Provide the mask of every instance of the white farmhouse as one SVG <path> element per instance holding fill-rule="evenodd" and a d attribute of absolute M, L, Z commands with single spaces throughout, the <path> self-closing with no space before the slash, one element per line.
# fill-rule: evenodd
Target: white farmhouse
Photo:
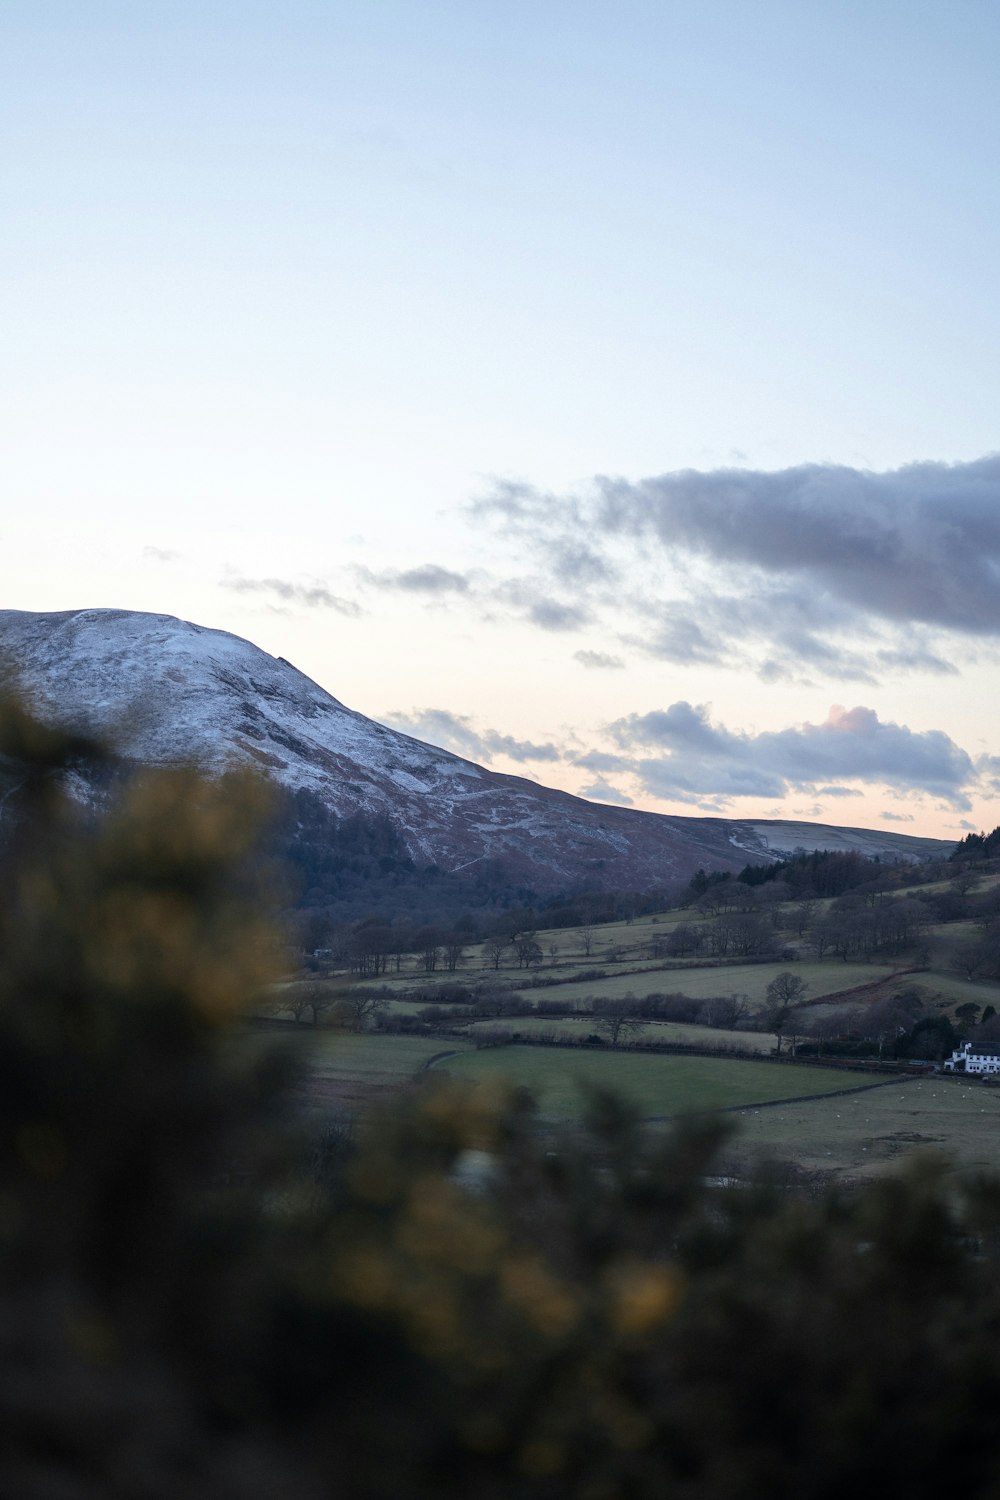
<path fill-rule="evenodd" d="M 974 1043 L 967 1041 L 961 1044 L 943 1064 L 944 1071 L 963 1072 L 969 1074 L 1000 1074 L 1000 1046 L 988 1043 Z"/>

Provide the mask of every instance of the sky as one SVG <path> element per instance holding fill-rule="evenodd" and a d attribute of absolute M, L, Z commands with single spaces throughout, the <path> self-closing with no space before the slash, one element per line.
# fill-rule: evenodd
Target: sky
<path fill-rule="evenodd" d="M 110 606 L 163 612 L 236 633 L 293 662 L 350 707 L 482 763 L 604 801 L 687 815 L 799 818 L 949 838 L 1000 823 L 1000 724 L 995 706 L 1000 637 L 1000 11 L 991 0 L 779 0 L 533 1 L 259 0 L 6 0 L 0 15 L 0 418 L 3 446 L 0 564 L 3 606 L 34 611 Z"/>

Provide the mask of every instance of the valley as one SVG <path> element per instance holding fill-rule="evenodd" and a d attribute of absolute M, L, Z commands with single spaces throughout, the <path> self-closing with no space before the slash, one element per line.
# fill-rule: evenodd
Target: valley
<path fill-rule="evenodd" d="M 955 933 L 976 927 L 970 919 L 933 922 L 933 902 L 951 889 L 948 880 L 904 882 L 886 900 L 925 902 L 918 940 L 892 954 L 854 962 L 832 954 L 818 961 L 808 929 L 796 935 L 796 904 L 779 903 L 770 909 L 781 955 L 749 962 L 657 957 L 681 928 L 701 927 L 704 944 L 713 918 L 685 907 L 586 927 L 538 929 L 529 935 L 544 959 L 525 967 L 512 941 L 500 958 L 488 942 L 469 944 L 454 972 L 427 971 L 428 952 L 401 955 L 376 984 L 351 975 L 348 968 L 301 978 L 275 992 L 269 1014 L 290 1019 L 286 995 L 309 988 L 319 1003 L 318 1025 L 304 1045 L 315 1046 L 313 1106 L 348 1112 L 440 1072 L 467 1079 L 504 1079 L 532 1090 L 544 1129 L 580 1120 L 594 1087 L 619 1093 L 653 1129 L 688 1110 L 725 1109 L 735 1131 L 723 1158 L 736 1175 L 759 1170 L 762 1164 L 815 1181 L 863 1179 L 896 1171 L 917 1151 L 942 1152 L 952 1170 L 969 1174 L 992 1165 L 1000 1122 L 1000 1092 L 974 1078 L 948 1078 L 932 1070 L 948 1035 L 996 1032 L 988 1008 L 1000 1009 L 998 978 L 967 979 L 951 969 Z M 360 1035 L 330 1029 L 325 1000 L 361 991 L 378 1002 L 368 1030 Z M 971 882 L 959 878 L 969 899 L 989 908 L 1000 887 L 1000 874 L 985 866 Z M 801 996 L 785 1014 L 769 1015 L 768 989 L 784 974 L 799 982 Z M 924 1024 L 924 1057 L 894 1057 L 901 1035 L 916 1023 Z M 813 924 L 832 920 L 836 901 L 814 902 Z M 626 1018 L 622 1033 L 614 1035 L 615 1018 Z"/>
<path fill-rule="evenodd" d="M 667 816 L 590 802 L 521 778 L 502 775 L 356 714 L 284 661 L 235 636 L 164 616 L 111 609 L 46 614 L 0 611 L 0 648 L 23 698 L 43 720 L 113 745 L 117 782 L 152 768 L 194 766 L 211 779 L 245 767 L 263 776 L 272 797 L 268 858 L 281 866 L 292 973 L 271 995 L 260 1022 L 290 1029 L 312 1056 L 304 1098 L 310 1108 L 351 1117 L 432 1075 L 505 1078 L 532 1088 L 543 1127 L 578 1119 L 592 1088 L 616 1090 L 653 1126 L 691 1110 L 726 1109 L 741 1125 L 733 1153 L 765 1154 L 805 1172 L 855 1176 L 887 1171 L 924 1143 L 950 1151 L 959 1169 L 983 1164 L 992 1146 L 993 1096 L 970 1080 L 902 1079 L 898 1099 L 881 1069 L 932 1068 L 970 1026 L 988 1036 L 1000 1001 L 999 874 L 985 844 L 959 866 L 947 862 L 954 845 L 904 834 L 803 822 Z M 100 808 L 110 792 L 81 762 L 67 786 L 76 799 Z M 872 1105 L 833 1108 L 845 1088 L 863 1088 Z M 913 1127 L 915 1107 L 938 1119 L 933 1130 Z M 1 768 L 6 794 L 17 800 L 17 777 Z"/>

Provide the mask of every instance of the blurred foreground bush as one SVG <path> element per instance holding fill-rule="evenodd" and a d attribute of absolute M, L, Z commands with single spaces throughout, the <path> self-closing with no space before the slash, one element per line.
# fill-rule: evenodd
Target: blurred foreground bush
<path fill-rule="evenodd" d="M 13 707 L 0 722 L 5 803 L 0 950 L 0 1495 L 18 1500 L 227 1500 L 231 1497 L 582 1497 L 836 1497 L 852 1492 L 936 1496 L 957 1478 L 967 1496 L 1000 1495 L 1000 1292 L 997 1285 L 1000 1184 L 948 1187 L 933 1166 L 853 1195 L 804 1199 L 775 1188 L 708 1186 L 721 1127 L 700 1121 L 650 1139 L 614 1100 L 595 1098 L 587 1128 L 563 1140 L 539 1133 L 523 1096 L 438 1082 L 364 1123 L 356 1138 L 304 1119 L 291 1104 L 295 1061 L 257 1039 L 240 1019 L 275 971 L 281 949 L 261 918 L 251 855 L 263 794 L 250 782 L 208 786 L 192 775 L 162 774 L 131 785 L 106 816 L 87 816 L 61 790 L 76 761 L 97 748 L 46 732 Z"/>

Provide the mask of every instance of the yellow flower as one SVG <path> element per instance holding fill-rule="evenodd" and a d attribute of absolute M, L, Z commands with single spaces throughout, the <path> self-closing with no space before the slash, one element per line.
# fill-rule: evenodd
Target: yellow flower
<path fill-rule="evenodd" d="M 641 1335 L 662 1324 L 676 1308 L 682 1289 L 682 1276 L 675 1267 L 658 1263 L 641 1263 L 633 1262 L 616 1267 L 611 1277 L 611 1322 L 618 1332 L 627 1335 Z"/>

